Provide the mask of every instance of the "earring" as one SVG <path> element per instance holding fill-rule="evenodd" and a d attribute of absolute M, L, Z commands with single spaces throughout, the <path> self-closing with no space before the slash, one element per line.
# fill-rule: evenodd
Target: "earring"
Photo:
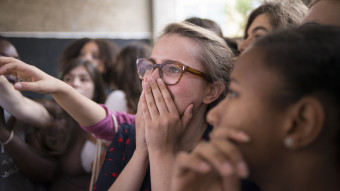
<path fill-rule="evenodd" d="M 285 146 L 289 148 L 293 146 L 294 142 L 294 141 L 291 137 L 287 137 L 284 141 Z"/>

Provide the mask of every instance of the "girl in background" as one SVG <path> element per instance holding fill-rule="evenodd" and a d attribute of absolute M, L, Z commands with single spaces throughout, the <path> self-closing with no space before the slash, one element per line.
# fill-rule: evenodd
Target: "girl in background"
<path fill-rule="evenodd" d="M 249 45 L 253 43 L 258 39 L 266 35 L 271 32 L 281 29 L 300 26 L 300 25 L 308 10 L 307 6 L 300 0 L 276 0 L 269 2 L 265 2 L 257 8 L 251 12 L 248 18 L 245 29 L 244 34 L 244 40 L 239 44 L 238 48 L 240 52 L 244 51 Z"/>
<path fill-rule="evenodd" d="M 140 95 L 142 91 L 141 81 L 138 77 L 137 72 L 136 62 L 137 58 L 149 57 L 151 53 L 151 46 L 145 43 L 140 41 L 135 42 L 131 43 L 124 47 L 117 56 L 117 60 L 115 65 L 116 75 L 112 75 L 112 81 L 117 82 L 117 89 L 109 94 L 105 103 L 109 110 L 114 111 L 125 112 L 135 114 L 137 111 L 137 107 Z"/>
<path fill-rule="evenodd" d="M 117 84 L 112 80 L 111 76 L 116 75 L 115 66 L 116 58 L 118 54 L 119 50 L 118 46 L 113 42 L 107 39 L 97 39 L 83 38 L 74 41 L 65 48 L 62 54 L 60 61 L 61 65 L 60 67 L 60 71 L 65 70 L 66 65 L 72 60 L 76 58 L 82 58 L 91 62 L 97 69 L 100 73 L 103 80 L 106 93 L 107 94 L 116 88 Z"/>

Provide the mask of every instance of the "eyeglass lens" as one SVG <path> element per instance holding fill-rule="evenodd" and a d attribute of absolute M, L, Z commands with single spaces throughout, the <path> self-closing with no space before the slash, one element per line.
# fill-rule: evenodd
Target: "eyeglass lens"
<path fill-rule="evenodd" d="M 181 68 L 181 67 L 176 64 L 169 62 L 164 63 L 160 65 L 159 65 L 147 60 L 139 60 L 138 65 L 138 72 L 141 79 L 143 79 L 151 75 L 153 71 L 156 67 L 159 68 L 160 76 L 166 84 L 170 85 L 173 84 L 177 83 L 181 77 L 181 76 L 183 72 Z"/>

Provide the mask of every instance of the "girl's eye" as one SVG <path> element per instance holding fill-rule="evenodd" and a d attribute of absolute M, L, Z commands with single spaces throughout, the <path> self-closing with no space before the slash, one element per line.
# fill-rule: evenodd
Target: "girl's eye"
<path fill-rule="evenodd" d="M 256 40 L 263 37 L 263 36 L 267 35 L 268 32 L 262 31 L 258 31 L 253 34 L 253 35 Z"/>
<path fill-rule="evenodd" d="M 146 66 L 146 70 L 148 70 L 152 71 L 153 69 L 153 65 L 151 64 L 149 64 Z"/>
<path fill-rule="evenodd" d="M 72 81 L 72 77 L 68 76 L 65 76 L 64 79 L 65 82 L 71 82 Z"/>
<path fill-rule="evenodd" d="M 99 59 L 99 54 L 95 53 L 91 55 L 93 56 L 92 57 L 95 59 Z"/>
<path fill-rule="evenodd" d="M 169 68 L 169 72 L 174 73 L 181 73 L 180 67 L 179 69 L 177 66 L 170 66 Z"/>
<path fill-rule="evenodd" d="M 257 34 L 254 36 L 256 40 L 262 37 L 264 35 Z"/>
<path fill-rule="evenodd" d="M 239 95 L 238 93 L 232 90 L 229 90 L 228 93 L 228 97 L 231 99 L 237 98 Z"/>
<path fill-rule="evenodd" d="M 83 82 L 87 82 L 91 80 L 90 79 L 86 77 L 83 77 L 79 79 Z"/>
<path fill-rule="evenodd" d="M 181 73 L 181 68 L 178 66 L 174 64 L 164 64 L 162 68 L 163 72 L 170 74 L 176 74 Z"/>

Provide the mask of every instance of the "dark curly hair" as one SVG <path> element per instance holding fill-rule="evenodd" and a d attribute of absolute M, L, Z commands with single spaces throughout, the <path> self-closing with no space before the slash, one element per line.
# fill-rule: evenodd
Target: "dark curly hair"
<path fill-rule="evenodd" d="M 60 70 L 63 71 L 69 61 L 79 57 L 80 56 L 80 52 L 84 45 L 89 42 L 93 42 L 97 44 L 98 45 L 100 54 L 99 55 L 100 60 L 103 62 L 105 67 L 105 71 L 102 75 L 103 80 L 107 88 L 111 88 L 115 86 L 114 82 L 111 81 L 111 75 L 115 75 L 114 66 L 119 51 L 119 47 L 113 42 L 107 39 L 101 39 L 81 38 L 83 39 L 78 39 L 69 44 L 64 50 L 61 56 L 60 61 Z"/>

